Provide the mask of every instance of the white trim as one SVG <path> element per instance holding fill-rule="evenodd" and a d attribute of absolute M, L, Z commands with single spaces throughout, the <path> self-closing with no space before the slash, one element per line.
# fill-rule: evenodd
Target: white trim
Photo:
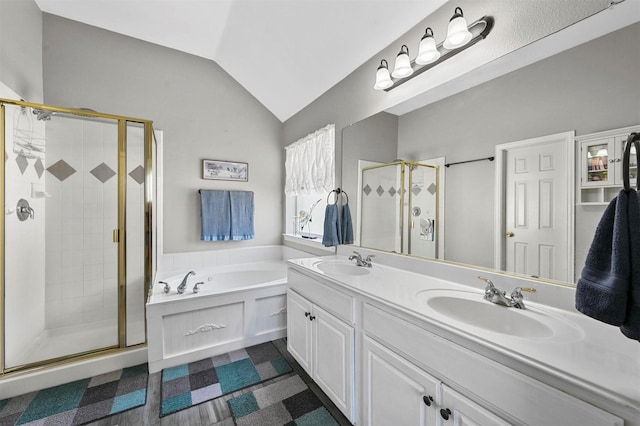
<path fill-rule="evenodd" d="M 496 162 L 495 173 L 495 179 L 494 230 L 494 269 L 503 271 L 501 263 L 504 254 L 503 245 L 503 235 L 506 221 L 504 216 L 505 188 L 505 177 L 504 172 L 506 151 L 516 148 L 521 148 L 538 144 L 542 142 L 556 141 L 564 138 L 565 146 L 565 153 L 567 157 L 566 177 L 567 189 L 567 254 L 567 277 L 562 281 L 573 282 L 573 276 L 575 268 L 574 242 L 575 212 L 575 187 L 574 183 L 575 171 L 575 141 L 575 131 L 569 131 L 545 136 L 497 145 L 495 149 L 495 158 Z"/>

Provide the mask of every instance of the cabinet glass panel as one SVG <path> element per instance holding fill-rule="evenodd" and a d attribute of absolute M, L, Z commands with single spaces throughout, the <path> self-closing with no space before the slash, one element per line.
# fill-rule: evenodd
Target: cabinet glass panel
<path fill-rule="evenodd" d="M 587 151 L 586 165 L 587 169 L 587 182 L 608 182 L 610 178 L 608 173 L 609 157 L 608 144 L 598 144 L 596 145 L 587 145 Z"/>

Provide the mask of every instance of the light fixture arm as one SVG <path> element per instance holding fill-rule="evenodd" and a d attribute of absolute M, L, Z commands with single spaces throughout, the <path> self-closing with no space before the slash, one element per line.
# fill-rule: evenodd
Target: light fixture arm
<path fill-rule="evenodd" d="M 471 40 L 463 46 L 452 50 L 443 48 L 443 41 L 437 45 L 437 49 L 441 54 L 439 59 L 431 63 L 424 65 L 417 64 L 415 60 L 411 61 L 411 66 L 413 70 L 412 74 L 406 77 L 400 78 L 391 77 L 392 85 L 382 89 L 388 92 L 426 71 L 441 63 L 474 45 L 480 41 L 486 38 L 493 28 L 494 20 L 492 16 L 485 16 L 468 25 L 468 30 L 472 35 Z M 458 7 L 455 11 L 454 18 L 458 13 L 458 9 L 462 10 Z M 404 44 L 400 51 L 406 46 Z"/>

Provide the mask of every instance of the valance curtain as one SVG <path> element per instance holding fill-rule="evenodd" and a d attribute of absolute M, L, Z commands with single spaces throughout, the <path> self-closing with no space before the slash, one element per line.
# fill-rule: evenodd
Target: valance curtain
<path fill-rule="evenodd" d="M 321 192 L 328 192 L 334 189 L 335 181 L 334 169 L 335 149 L 335 124 L 330 124 L 285 147 L 286 153 L 285 169 L 286 173 L 285 192 L 286 196 L 298 196 Z"/>

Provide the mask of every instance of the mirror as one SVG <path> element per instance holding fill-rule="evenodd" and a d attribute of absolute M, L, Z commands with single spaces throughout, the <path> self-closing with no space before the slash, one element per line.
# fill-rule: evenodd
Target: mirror
<path fill-rule="evenodd" d="M 640 67 L 640 53 L 637 48 L 640 23 L 630 25 L 449 97 L 400 115 L 387 112 L 381 112 L 342 129 L 342 188 L 350 194 L 358 194 L 359 160 L 384 163 L 396 160 L 419 161 L 430 158 L 444 157 L 447 163 L 464 162 L 444 169 L 446 180 L 443 196 L 444 249 L 439 252 L 438 259 L 494 270 L 496 241 L 496 213 L 506 210 L 495 206 L 496 200 L 503 198 L 496 195 L 496 169 L 498 161 L 465 162 L 494 156 L 498 145 L 539 138 L 572 131 L 578 136 L 639 124 L 640 86 L 637 71 Z M 572 204 L 575 241 L 566 241 L 571 253 L 555 253 L 549 257 L 567 256 L 575 260 L 567 279 L 551 279 L 573 285 L 582 268 L 597 224 L 609 200 L 598 204 Z M 571 138 L 571 150 L 563 165 L 570 169 L 573 181 L 566 196 L 573 201 L 580 188 L 580 162 L 576 161 L 578 144 Z M 354 231 L 360 229 L 358 214 L 354 214 Z M 352 200 L 351 212 L 361 210 Z M 613 187 L 612 197 L 618 193 Z"/>

